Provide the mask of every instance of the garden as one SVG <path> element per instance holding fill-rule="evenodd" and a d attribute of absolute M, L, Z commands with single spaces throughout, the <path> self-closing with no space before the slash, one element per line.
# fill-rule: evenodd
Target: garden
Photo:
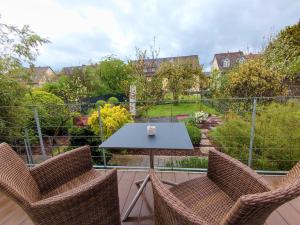
<path fill-rule="evenodd" d="M 205 76 L 202 65 L 195 66 L 192 62 L 166 62 L 161 64 L 150 80 L 144 73 L 144 69 L 151 69 L 152 64 L 144 63 L 152 57 L 154 62 L 157 58 L 156 52 L 152 47 L 150 52 L 136 49 L 137 59 L 126 62 L 114 56 L 107 56 L 95 64 L 73 69 L 71 74 L 59 73 L 56 79 L 41 86 L 34 86 L 33 81 L 34 75 L 22 65 L 24 59 L 32 68 L 38 52 L 38 46 L 48 43 L 48 40 L 42 38 L 30 30 L 6 26 L 7 31 L 1 43 L 10 49 L 11 54 L 0 60 L 0 86 L 5 88 L 0 89 L 0 131 L 1 141 L 11 144 L 21 154 L 26 154 L 30 149 L 33 155 L 45 154 L 47 158 L 86 144 L 91 146 L 94 162 L 100 164 L 109 163 L 115 151 L 102 152 L 98 147 L 101 142 L 109 137 L 126 123 L 137 122 L 184 122 L 195 149 L 189 153 L 167 151 L 158 153 L 158 155 L 177 156 L 189 156 L 183 159 L 179 158 L 165 163 L 165 166 L 194 168 L 207 166 L 207 154 L 210 148 L 218 149 L 246 163 L 248 162 L 250 147 L 253 153 L 252 167 L 256 169 L 275 170 L 289 170 L 300 158 L 300 110 L 299 96 L 288 96 L 296 90 L 291 88 L 297 86 L 300 69 L 300 48 L 298 43 L 300 22 L 282 30 L 272 39 L 258 56 L 237 64 L 227 71 L 213 71 L 210 77 Z M 129 113 L 129 90 L 131 85 L 136 85 L 137 114 L 134 116 Z M 129 149 L 117 154 L 147 154 L 141 151 L 135 153 Z M 7 34 L 17 37 L 13 39 L 8 38 Z"/>

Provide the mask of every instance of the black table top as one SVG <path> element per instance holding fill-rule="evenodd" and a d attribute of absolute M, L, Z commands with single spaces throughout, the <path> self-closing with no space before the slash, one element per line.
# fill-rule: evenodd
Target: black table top
<path fill-rule="evenodd" d="M 180 150 L 192 150 L 194 149 L 190 139 L 186 128 L 184 123 L 131 123 L 125 125 L 100 145 L 99 147 L 103 148 L 122 149 L 157 149 Z M 156 126 L 156 132 L 155 136 L 149 136 L 147 133 L 147 125 L 152 125 Z"/>

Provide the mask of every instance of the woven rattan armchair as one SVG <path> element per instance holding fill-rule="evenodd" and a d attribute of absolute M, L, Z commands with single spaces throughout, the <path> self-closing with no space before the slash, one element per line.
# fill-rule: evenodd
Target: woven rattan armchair
<path fill-rule="evenodd" d="M 0 146 L 0 191 L 7 195 L 22 207 L 36 225 L 120 225 L 120 219 L 117 180 L 117 172 L 114 170 L 107 172 L 94 170 L 92 167 L 90 150 L 88 146 L 78 148 L 50 159 L 29 170 L 26 166 L 23 161 L 11 148 L 8 144 L 2 143 Z"/>
<path fill-rule="evenodd" d="M 209 163 L 207 176 L 199 177 L 177 185 L 168 189 L 152 171 L 150 177 L 152 182 L 155 208 L 155 225 L 220 225 L 262 225 L 270 214 L 279 206 L 300 195 L 300 162 L 295 166 L 276 188 L 272 188 L 264 179 L 248 167 L 236 160 L 218 151 L 212 150 L 209 154 Z"/>

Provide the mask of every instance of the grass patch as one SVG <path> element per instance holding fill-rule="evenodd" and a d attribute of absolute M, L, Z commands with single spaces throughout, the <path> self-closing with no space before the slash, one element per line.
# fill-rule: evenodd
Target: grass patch
<path fill-rule="evenodd" d="M 208 159 L 206 158 L 192 157 L 189 157 L 179 160 L 174 161 L 176 162 L 170 161 L 166 162 L 166 167 L 170 167 L 185 168 L 207 168 L 208 166 Z"/>
<path fill-rule="evenodd" d="M 147 113 L 144 113 L 148 115 L 146 116 L 153 117 L 157 117 L 174 116 L 184 114 L 193 115 L 195 112 L 202 111 L 212 114 L 219 115 L 220 113 L 215 110 L 215 109 L 201 103 L 180 103 L 176 105 L 172 104 L 166 104 L 151 106 Z"/>

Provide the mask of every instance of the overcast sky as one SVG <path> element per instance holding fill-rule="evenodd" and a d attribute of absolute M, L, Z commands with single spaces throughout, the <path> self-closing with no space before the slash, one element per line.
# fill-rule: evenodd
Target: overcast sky
<path fill-rule="evenodd" d="M 296 23 L 300 18 L 300 0 L 294 0 L 152 0 L 36 0 L 1 0 L 0 11 L 2 18 L 2 22 L 18 25 L 28 24 L 36 32 L 42 36 L 48 38 L 52 42 L 41 49 L 36 65 L 43 66 L 48 65 L 57 70 L 65 66 L 71 66 L 85 64 L 98 61 L 105 56 L 113 54 L 124 60 L 135 57 L 135 47 L 146 48 L 153 42 L 153 37 L 156 36 L 156 44 L 160 49 L 160 57 L 197 54 L 200 58 L 200 62 L 207 68 L 215 53 L 222 52 L 244 50 L 248 49 L 253 52 L 259 51 L 262 47 L 265 38 L 286 26 Z"/>

